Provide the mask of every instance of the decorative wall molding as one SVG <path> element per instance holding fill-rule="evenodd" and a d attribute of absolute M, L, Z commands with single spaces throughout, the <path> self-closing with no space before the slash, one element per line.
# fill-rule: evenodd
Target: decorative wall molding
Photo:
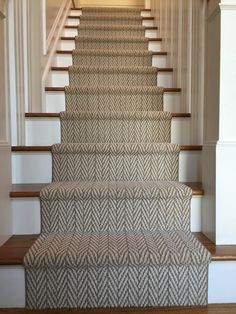
<path fill-rule="evenodd" d="M 25 145 L 25 104 L 26 100 L 25 89 L 24 82 L 25 84 L 25 69 L 26 71 L 24 60 L 24 38 L 25 34 L 24 29 L 24 0 L 19 0 L 16 2 L 14 2 L 14 33 L 15 65 L 15 69 L 16 91 L 15 95 L 16 105 L 17 133 L 17 145 Z"/>
<path fill-rule="evenodd" d="M 196 1 L 194 0 L 151 0 L 151 8 L 156 22 L 160 28 L 160 36 L 163 40 L 163 50 L 168 52 L 168 67 L 173 67 L 173 86 L 182 88 L 181 97 L 181 106 L 180 110 L 183 112 L 192 112 L 192 117 L 191 140 L 193 144 L 201 144 L 203 141 L 203 115 L 204 93 L 204 72 L 205 50 L 204 44 L 205 42 L 205 28 L 206 8 L 207 0 Z"/>

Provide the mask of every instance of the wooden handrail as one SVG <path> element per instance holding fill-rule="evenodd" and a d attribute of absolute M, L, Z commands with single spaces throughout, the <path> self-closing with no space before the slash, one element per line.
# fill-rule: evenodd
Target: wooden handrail
<path fill-rule="evenodd" d="M 74 8 L 76 7 L 75 2 L 76 1 L 72 0 L 73 9 Z"/>

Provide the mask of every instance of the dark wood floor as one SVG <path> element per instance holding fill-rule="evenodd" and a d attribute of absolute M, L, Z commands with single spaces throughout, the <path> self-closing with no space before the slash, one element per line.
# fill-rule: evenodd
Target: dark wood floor
<path fill-rule="evenodd" d="M 41 310 L 43 311 L 36 310 L 32 311 L 23 309 L 0 309 L 0 314 L 41 314 L 39 313 L 46 314 L 64 314 L 68 313 L 77 314 L 236 314 L 236 304 L 222 304 L 217 305 L 210 305 L 206 307 L 184 308 L 176 308 L 178 307 L 170 308 L 152 308 L 144 309 L 146 308 L 138 309 L 140 308 L 124 309 L 106 309 L 84 310 Z"/>

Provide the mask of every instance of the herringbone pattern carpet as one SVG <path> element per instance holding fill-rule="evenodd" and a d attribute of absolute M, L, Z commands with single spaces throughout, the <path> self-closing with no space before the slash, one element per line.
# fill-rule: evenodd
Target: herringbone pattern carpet
<path fill-rule="evenodd" d="M 157 86 L 158 69 L 152 67 L 152 55 L 148 50 L 148 42 L 146 38 L 139 9 L 107 8 L 84 8 L 76 39 L 76 49 L 73 53 L 73 66 L 69 68 L 70 86 L 65 88 L 66 112 L 61 112 L 61 144 L 53 145 L 53 182 L 40 192 L 42 233 L 25 257 L 27 292 L 27 307 L 36 309 L 55 308 L 71 308 L 130 307 L 203 305 L 207 303 L 207 279 L 210 254 L 193 236 L 190 231 L 190 214 L 191 190 L 178 182 L 179 155 L 180 149 L 178 145 L 171 144 L 171 113 L 163 112 L 163 88 Z"/>

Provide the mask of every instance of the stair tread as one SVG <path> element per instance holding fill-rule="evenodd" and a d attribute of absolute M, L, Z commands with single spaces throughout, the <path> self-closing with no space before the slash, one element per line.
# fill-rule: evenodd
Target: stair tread
<path fill-rule="evenodd" d="M 29 183 L 27 184 L 13 184 L 12 187 L 10 194 L 10 197 L 39 197 L 40 190 L 45 187 L 48 183 L 34 184 L 36 183 Z M 204 191 L 202 187 L 202 183 L 200 182 L 181 182 L 183 183 L 191 188 L 195 196 L 199 195 L 199 196 L 204 194 Z"/>
<path fill-rule="evenodd" d="M 144 11 L 151 12 L 151 9 L 143 8 L 137 8 L 141 11 Z M 83 7 L 72 7 L 71 10 L 83 10 Z"/>
<path fill-rule="evenodd" d="M 143 29 L 148 30 L 156 30 L 159 28 L 156 26 L 142 26 Z M 80 25 L 65 25 L 65 28 L 68 29 L 78 29 L 78 26 L 82 26 Z M 126 27 L 124 26 L 122 25 L 122 27 Z"/>
<path fill-rule="evenodd" d="M 38 235 L 14 235 L 3 245 L 0 248 L 0 265 L 23 265 L 23 259 L 25 254 L 38 237 Z M 236 245 L 216 245 L 207 238 L 204 234 L 200 233 L 193 233 L 202 244 L 211 252 L 212 256 L 212 261 L 236 261 Z"/>
<path fill-rule="evenodd" d="M 65 91 L 65 87 L 45 87 L 45 91 L 56 92 L 63 92 Z M 164 88 L 164 93 L 177 93 L 181 92 L 181 88 Z"/>
<path fill-rule="evenodd" d="M 149 37 L 151 38 L 146 37 L 142 38 L 143 37 L 138 37 L 137 40 L 139 40 L 146 41 L 144 40 L 151 41 L 162 41 L 162 38 L 156 37 L 155 38 Z M 75 40 L 77 36 L 61 36 L 61 38 L 59 39 L 64 40 L 69 40 L 67 41 Z M 104 38 L 112 39 L 113 38 L 105 37 Z M 84 36 L 84 38 L 88 38 L 88 36 Z M 126 37 L 122 38 L 121 36 L 121 39 L 123 39 Z M 83 37 L 79 37 L 80 39 Z M 95 38 L 97 37 L 92 37 Z M 129 39 L 128 37 L 127 39 Z"/>
<path fill-rule="evenodd" d="M 12 152 L 34 151 L 51 151 L 52 147 L 53 146 L 12 146 L 11 149 Z M 201 151 L 202 149 L 202 145 L 180 145 L 180 150 L 183 151 Z"/>
<path fill-rule="evenodd" d="M 58 118 L 60 117 L 60 113 L 45 113 L 43 112 L 35 113 L 29 112 L 31 113 L 25 113 L 25 117 L 30 118 Z M 170 113 L 172 114 L 172 118 L 189 118 L 191 117 L 191 113 Z"/>
<path fill-rule="evenodd" d="M 141 70 L 147 68 L 153 69 L 157 69 L 159 73 L 160 72 L 173 72 L 173 68 L 156 68 L 151 66 L 149 67 L 145 67 L 141 66 L 135 69 L 136 72 L 138 68 L 139 69 Z M 110 69 L 114 68 L 117 69 L 118 67 L 100 67 L 95 67 L 77 66 L 73 66 L 73 68 L 77 68 L 86 69 L 84 68 L 92 69 L 92 68 L 96 69 L 100 68 L 101 69 Z M 66 67 L 54 66 L 50 68 L 52 69 L 50 70 L 55 71 L 69 71 L 69 68 L 71 67 Z M 134 68 L 132 67 L 126 67 L 129 68 Z M 121 67 L 124 69 L 125 69 L 125 67 Z"/>
<path fill-rule="evenodd" d="M 80 15 L 70 15 L 69 14 L 68 19 L 80 19 Z M 154 20 L 154 17 L 147 17 L 141 16 L 141 19 L 144 20 Z"/>
<path fill-rule="evenodd" d="M 73 50 L 57 50 L 56 53 L 59 54 L 67 54 L 72 55 Z M 155 56 L 153 55 L 160 56 L 167 56 L 168 53 L 166 52 L 159 52 L 151 51 L 152 55 Z"/>

